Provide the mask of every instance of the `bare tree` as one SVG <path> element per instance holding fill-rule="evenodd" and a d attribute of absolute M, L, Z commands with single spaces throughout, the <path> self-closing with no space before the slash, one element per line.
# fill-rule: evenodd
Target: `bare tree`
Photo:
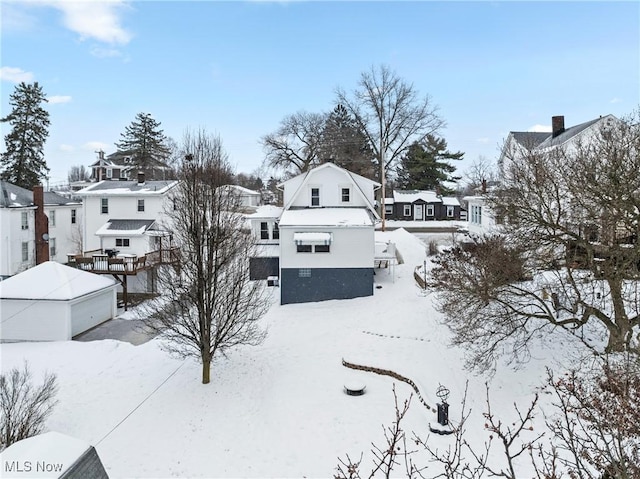
<path fill-rule="evenodd" d="M 179 268 L 165 268 L 159 279 L 162 295 L 153 304 L 146 324 L 167 341 L 166 346 L 169 351 L 184 357 L 191 356 L 199 358 L 202 364 L 202 383 L 210 383 L 210 367 L 214 356 L 239 345 L 255 345 L 260 343 L 266 335 L 257 322 L 270 305 L 263 284 L 249 280 L 249 259 L 254 248 L 249 231 L 243 228 L 244 219 L 238 211 L 237 197 L 221 186 L 227 184 L 233 175 L 220 138 L 199 131 L 186 134 L 182 146 L 186 157 L 179 171 L 179 182 L 172 199 L 172 208 L 167 213 L 174 238 L 180 249 Z"/>
<path fill-rule="evenodd" d="M 56 375 L 47 373 L 41 386 L 35 387 L 32 383 L 32 376 L 26 361 L 22 370 L 14 368 L 0 376 L 0 450 L 2 450 L 15 442 L 40 433 L 44 426 L 46 420 L 51 414 L 56 403 L 55 396 L 57 392 Z"/>
<path fill-rule="evenodd" d="M 336 103 L 343 105 L 355 119 L 359 127 L 364 133 L 374 154 L 377 173 L 382 185 L 381 194 L 385 196 L 386 170 L 397 162 L 403 153 L 415 142 L 421 143 L 427 135 L 436 133 L 446 125 L 437 113 L 437 108 L 428 95 L 421 97 L 411 84 L 402 79 L 385 64 L 362 73 L 357 87 L 350 96 L 341 87 L 336 90 Z M 380 208 L 384 225 L 385 216 L 384 208 Z"/>
<path fill-rule="evenodd" d="M 271 167 L 295 174 L 302 173 L 319 164 L 320 160 L 318 152 L 327 115 L 316 113 L 310 113 L 303 110 L 294 114 L 286 116 L 281 122 L 279 127 L 276 131 L 265 136 L 261 140 L 262 144 L 266 153 L 266 162 Z"/>
<path fill-rule="evenodd" d="M 431 275 L 431 286 L 438 291 L 438 304 L 454 334 L 454 342 L 468 347 L 478 365 L 487 367 L 502 353 L 509 353 L 512 358 L 525 358 L 529 341 L 535 336 L 559 327 L 577 336 L 596 352 L 633 350 L 638 348 L 639 337 L 634 335 L 634 328 L 640 326 L 640 286 L 638 282 L 640 262 L 640 243 L 638 239 L 640 224 L 640 134 L 632 121 L 603 126 L 587 141 L 578 142 L 570 148 L 520 151 L 504 163 L 501 188 L 489 197 L 489 205 L 504 222 L 502 226 L 503 244 L 497 244 L 493 238 L 480 238 L 475 248 L 468 251 L 453 251 L 439 260 Z M 487 255 L 494 255 L 496 260 L 486 260 Z M 519 272 L 509 275 L 518 264 Z M 589 326 L 589 334 L 584 334 L 584 326 Z"/>
<path fill-rule="evenodd" d="M 497 181 L 498 177 L 496 165 L 484 156 L 480 155 L 470 166 L 464 174 L 465 186 L 465 191 L 468 193 L 472 193 L 482 188 L 483 184 L 492 183 Z"/>
<path fill-rule="evenodd" d="M 90 177 L 90 173 L 87 168 L 83 165 L 75 165 L 70 167 L 68 174 L 68 179 L 69 183 L 80 181 L 89 181 Z"/>

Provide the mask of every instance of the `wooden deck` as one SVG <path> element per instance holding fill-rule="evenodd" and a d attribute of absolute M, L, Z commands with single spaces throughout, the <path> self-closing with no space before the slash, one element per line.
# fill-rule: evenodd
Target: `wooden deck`
<path fill-rule="evenodd" d="M 178 260 L 178 248 L 170 248 L 149 252 L 142 256 L 122 254 L 112 257 L 100 250 L 89 251 L 85 252 L 81 255 L 68 255 L 68 261 L 69 266 L 99 274 L 135 275 L 142 271 L 157 265 L 166 264 L 176 264 Z"/>

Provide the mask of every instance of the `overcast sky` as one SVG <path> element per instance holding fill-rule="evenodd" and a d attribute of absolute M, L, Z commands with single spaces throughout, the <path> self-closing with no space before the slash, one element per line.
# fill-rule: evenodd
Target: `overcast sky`
<path fill-rule="evenodd" d="M 261 165 L 264 155 L 259 139 L 277 128 L 282 117 L 300 110 L 319 112 L 332 110 L 336 88 L 355 89 L 361 72 L 385 63 L 423 95 L 430 95 L 448 126 L 441 132 L 451 150 L 466 152 L 460 171 L 481 155 L 496 160 L 499 146 L 509 131 L 549 128 L 552 115 L 564 115 L 567 127 L 610 113 L 622 117 L 640 105 L 640 2 L 364 2 L 291 2 L 142 1 L 129 2 L 1 1 L 1 114 L 8 114 L 8 98 L 17 82 L 39 82 L 48 98 L 51 126 L 45 152 L 52 183 L 64 180 L 71 165 L 92 164 L 99 148 L 111 154 L 121 134 L 139 112 L 148 112 L 161 123 L 165 133 L 179 142 L 186 128 L 201 128 L 219 134 L 238 171 L 251 172 Z M 7 134 L 7 123 L 2 123 L 2 138 Z"/>

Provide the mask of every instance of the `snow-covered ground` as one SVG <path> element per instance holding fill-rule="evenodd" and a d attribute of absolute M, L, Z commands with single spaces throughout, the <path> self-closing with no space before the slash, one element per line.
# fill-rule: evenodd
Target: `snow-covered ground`
<path fill-rule="evenodd" d="M 469 381 L 468 405 L 473 409 L 467 425 L 467 439 L 480 447 L 489 436 L 483 428 L 485 381 L 491 381 L 493 410 L 508 420 L 514 417 L 513 402 L 526 406 L 544 377 L 544 364 L 553 364 L 561 348 L 539 348 L 530 363 L 517 372 L 502 365 L 492 378 L 475 376 L 462 368 L 463 351 L 448 346 L 448 331 L 432 304 L 433 297 L 422 293 L 415 285 L 413 270 L 425 260 L 425 244 L 403 229 L 376 234 L 376 240 L 393 240 L 405 261 L 392 273 L 378 269 L 375 278 L 378 287 L 372 297 L 281 306 L 276 301 L 263 321 L 269 332 L 262 346 L 240 348 L 214 362 L 209 386 L 200 383 L 201 366 L 194 360 L 180 360 L 165 354 L 158 339 L 139 346 L 113 341 L 2 344 L 3 372 L 28 360 L 36 378 L 46 370 L 57 374 L 59 383 L 58 403 L 46 427 L 94 444 L 111 477 L 332 477 L 339 457 L 358 457 L 364 451 L 363 470 L 369 471 L 371 442 L 384 444 L 382 425 L 390 425 L 394 418 L 392 378 L 344 368 L 340 360 L 392 370 L 415 381 L 427 403 L 435 407 L 437 385 L 442 384 L 450 389 L 450 417 L 457 420 L 465 382 Z M 429 423 L 437 418 L 414 398 L 403 428 L 427 438 Z M 366 384 L 366 395 L 355 397 L 344 394 L 343 385 L 352 379 Z M 445 449 L 453 437 L 430 435 L 429 444 Z M 407 384 L 395 383 L 401 402 L 413 392 Z M 441 242 L 452 236 L 444 233 Z"/>

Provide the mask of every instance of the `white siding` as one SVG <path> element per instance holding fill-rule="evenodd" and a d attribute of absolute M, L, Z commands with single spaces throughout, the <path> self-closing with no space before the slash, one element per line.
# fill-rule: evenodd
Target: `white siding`
<path fill-rule="evenodd" d="M 283 227 L 280 231 L 280 268 L 372 268 L 375 250 L 374 227 L 348 228 L 332 227 Z M 297 253 L 293 235 L 297 232 L 313 232 L 328 232 L 332 234 L 332 240 L 329 253 Z"/>
<path fill-rule="evenodd" d="M 5 276 L 9 276 L 25 270 L 35 265 L 35 208 L 26 208 L 0 208 L 0 275 Z M 29 246 L 29 259 L 26 263 L 22 261 L 22 242 L 27 242 Z M 28 216 L 28 229 L 22 230 L 22 212 L 27 212 Z"/>
<path fill-rule="evenodd" d="M 39 341 L 55 341 L 71 339 L 71 334 L 69 320 L 69 304 L 65 301 L 6 300 L 1 300 L 0 317 L 2 322 L 0 326 L 0 339 L 6 340 L 22 341 L 26 340 Z"/>

